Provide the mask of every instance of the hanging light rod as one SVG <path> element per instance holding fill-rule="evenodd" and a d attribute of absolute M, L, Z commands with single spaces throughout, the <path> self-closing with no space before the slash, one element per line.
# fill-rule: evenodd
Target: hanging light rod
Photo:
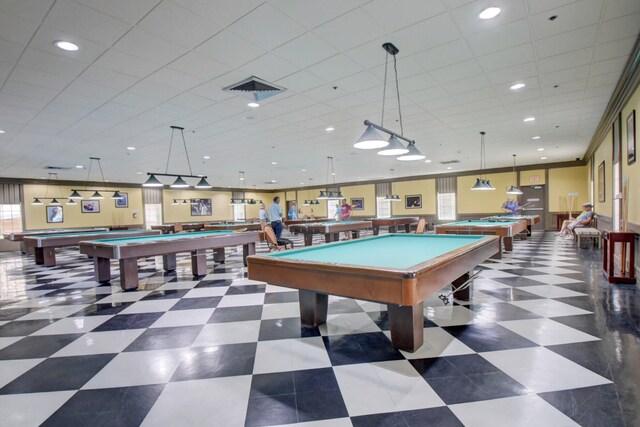
<path fill-rule="evenodd" d="M 364 120 L 364 125 L 373 127 L 374 128 L 380 131 L 381 131 L 412 144 L 415 144 L 415 140 L 412 140 L 407 138 L 402 135 L 388 129 L 376 124 L 371 122 L 368 120 Z"/>
<path fill-rule="evenodd" d="M 157 173 L 147 172 L 148 177 L 149 176 L 162 176 L 171 177 L 192 178 L 208 178 L 207 176 L 201 175 L 193 175 L 179 174 L 161 173 Z"/>

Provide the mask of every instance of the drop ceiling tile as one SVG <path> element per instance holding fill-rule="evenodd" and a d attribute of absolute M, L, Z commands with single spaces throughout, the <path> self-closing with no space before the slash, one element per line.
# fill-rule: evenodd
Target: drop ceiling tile
<path fill-rule="evenodd" d="M 13 108 L 22 109 L 22 114 L 19 110 L 15 111 L 7 112 L 2 113 L 3 123 L 12 115 L 21 116 L 25 118 L 29 118 L 37 114 L 37 112 L 43 108 L 51 99 L 29 97 L 25 96 L 17 96 L 3 91 L 0 97 L 0 105 L 7 107 L 7 110 L 12 110 Z M 26 114 L 23 113 L 30 109 L 30 112 Z M 4 130 L 4 123 L 3 128 Z"/>
<path fill-rule="evenodd" d="M 299 68 L 274 55 L 264 55 L 240 67 L 239 70 L 244 71 L 247 76 L 256 76 L 269 82 L 273 82 L 289 75 L 293 74 L 299 70 Z"/>
<path fill-rule="evenodd" d="M 187 49 L 162 39 L 156 36 L 136 28 L 134 28 L 119 40 L 113 47 L 116 50 L 162 65 L 169 63 L 187 52 Z"/>
<path fill-rule="evenodd" d="M 274 82 L 280 86 L 284 87 L 293 92 L 301 93 L 320 86 L 324 84 L 325 81 L 306 71 L 300 71 Z"/>
<path fill-rule="evenodd" d="M 34 69 L 21 66 L 17 66 L 12 74 L 11 79 L 13 81 L 35 85 L 57 90 L 61 90 L 73 80 L 73 76 L 66 76 L 48 73 Z"/>
<path fill-rule="evenodd" d="M 91 94 L 91 96 L 100 101 L 105 102 L 111 99 L 119 94 L 120 90 L 99 85 L 82 82 L 78 80 L 74 80 L 65 90 L 65 93 L 75 94 L 80 95 Z"/>
<path fill-rule="evenodd" d="M 227 65 L 206 56 L 194 52 L 190 52 L 170 63 L 168 67 L 174 70 L 180 71 L 203 80 L 209 80 L 217 77 L 229 71 L 230 67 Z"/>
<path fill-rule="evenodd" d="M 430 73 L 439 83 L 447 83 L 483 74 L 483 71 L 476 59 L 470 59 L 457 64 L 441 68 L 442 69 L 432 70 Z"/>
<path fill-rule="evenodd" d="M 322 79 L 327 82 L 333 82 L 340 79 L 363 71 L 363 67 L 346 55 L 340 54 L 325 60 L 317 64 L 311 66 L 307 68 L 307 71 Z"/>
<path fill-rule="evenodd" d="M 466 79 L 458 80 L 454 82 L 443 84 L 443 87 L 452 94 L 458 94 L 479 89 L 490 86 L 490 83 L 484 74 Z"/>
<path fill-rule="evenodd" d="M 45 25 L 56 29 L 109 47 L 122 37 L 131 27 L 130 25 L 112 17 L 80 4 L 72 2 L 71 0 L 57 0 L 44 21 Z"/>
<path fill-rule="evenodd" d="M 58 56 L 69 58 L 79 62 L 83 62 L 88 65 L 93 62 L 98 58 L 106 51 L 107 47 L 103 45 L 75 36 L 71 36 L 64 32 L 45 26 L 41 26 L 34 36 L 29 46 L 36 49 Z M 54 45 L 54 41 L 63 40 L 71 42 L 79 46 L 79 50 L 74 52 L 68 51 L 63 51 Z"/>
<path fill-rule="evenodd" d="M 52 100 L 59 92 L 58 90 L 46 88 L 46 87 L 9 80 L 4 85 L 1 93 L 29 98 L 45 100 Z"/>
<path fill-rule="evenodd" d="M 598 32 L 598 25 L 593 25 L 581 28 L 535 41 L 538 58 L 545 58 L 551 56 L 558 55 L 566 53 L 591 46 L 595 43 Z"/>
<path fill-rule="evenodd" d="M 534 39 L 540 39 L 570 31 L 590 25 L 599 23 L 602 8 L 603 0 L 584 0 L 576 2 L 537 14 L 531 17 L 531 24 L 533 31 Z M 558 17 L 552 21 L 547 18 L 552 15 L 557 15 Z"/>
<path fill-rule="evenodd" d="M 547 73 L 588 64 L 590 64 L 594 55 L 594 50 L 592 47 L 588 47 L 563 54 L 549 57 L 539 60 L 540 72 Z"/>
<path fill-rule="evenodd" d="M 132 76 L 96 66 L 91 66 L 84 71 L 76 80 L 78 82 L 103 86 L 121 91 L 125 90 L 137 82 L 137 78 Z"/>
<path fill-rule="evenodd" d="M 233 68 L 240 66 L 266 53 L 264 49 L 255 44 L 246 41 L 228 31 L 222 31 L 194 50 L 196 52 L 228 65 Z"/>
<path fill-rule="evenodd" d="M 257 7 L 262 4 L 265 0 L 245 0 L 241 1 L 233 0 L 218 0 L 214 1 L 206 0 L 174 0 L 175 3 L 192 11 L 202 18 L 208 21 L 214 22 L 225 27 L 231 24 Z"/>
<path fill-rule="evenodd" d="M 313 64 L 319 63 L 324 60 L 339 53 L 339 51 L 321 39 L 313 33 L 309 32 L 304 34 L 274 50 L 273 54 L 284 60 L 301 68 L 305 68 Z"/>
<path fill-rule="evenodd" d="M 460 38 L 461 36 L 455 24 L 449 15 L 445 13 L 407 27 L 392 34 L 395 44 L 399 48 L 403 55 L 410 55 L 451 42 Z"/>
<path fill-rule="evenodd" d="M 494 18 L 489 20 L 481 20 L 478 16 L 488 5 L 486 1 L 482 0 L 478 0 L 463 6 L 456 8 L 451 11 L 451 15 L 460 30 L 464 36 L 492 29 L 507 23 L 523 19 L 527 17 L 527 10 L 525 4 L 525 0 L 495 0 L 491 2 L 491 6 L 499 7 L 501 10 L 500 14 Z"/>
<path fill-rule="evenodd" d="M 140 81 L 128 89 L 128 93 L 141 96 L 155 99 L 158 101 L 165 101 L 178 94 L 182 91 L 181 90 L 158 84 L 146 79 Z"/>
<path fill-rule="evenodd" d="M 374 0 L 363 5 L 363 9 L 381 26 L 388 32 L 392 32 L 426 19 L 447 12 L 441 0 L 405 0 L 401 3 L 390 2 L 386 0 Z"/>
<path fill-rule="evenodd" d="M 613 58 L 608 60 L 596 62 L 592 64 L 591 69 L 590 76 L 598 76 L 604 74 L 612 73 L 616 74 L 620 76 L 628 59 L 626 56 L 620 56 L 622 57 Z"/>
<path fill-rule="evenodd" d="M 585 66 L 571 68 L 551 73 L 546 73 L 541 75 L 540 79 L 543 86 L 550 87 L 556 84 L 561 84 L 567 82 L 582 80 L 587 78 L 589 74 L 590 67 L 585 65 Z"/>
<path fill-rule="evenodd" d="M 498 85 L 502 84 L 507 87 L 517 82 L 535 77 L 538 73 L 536 62 L 530 62 L 528 63 L 522 64 L 487 73 L 487 76 L 493 85 Z"/>
<path fill-rule="evenodd" d="M 178 5 L 172 2 L 161 2 L 140 21 L 136 27 L 161 38 L 186 48 L 191 49 L 205 41 L 223 28 L 223 26 L 214 22 L 205 20 L 193 12 Z"/>
<path fill-rule="evenodd" d="M 422 105 L 426 102 L 437 100 L 450 97 L 450 94 L 442 87 L 439 86 L 413 92 L 409 92 L 406 97 L 414 102 L 418 103 Z"/>
<path fill-rule="evenodd" d="M 605 5 L 604 18 L 606 20 L 630 15 L 636 13 L 640 13 L 640 2 L 633 0 L 621 0 L 617 1 L 607 1 Z"/>
<path fill-rule="evenodd" d="M 156 63 L 141 58 L 136 55 L 132 55 L 113 49 L 108 49 L 93 65 L 117 72 L 138 78 L 143 78 L 162 67 Z"/>
<path fill-rule="evenodd" d="M 302 26 L 268 3 L 264 3 L 228 27 L 228 30 L 238 36 L 266 50 L 272 50 L 301 35 L 305 30 Z"/>
<path fill-rule="evenodd" d="M 4 12 L 0 12 L 0 39 L 18 44 L 22 46 L 26 46 L 39 25 L 39 21 L 32 21 Z"/>
<path fill-rule="evenodd" d="M 147 110 L 152 108 L 158 105 L 160 101 L 150 98 L 126 92 L 113 98 L 111 102 L 117 103 L 126 106 L 128 106 L 142 110 Z"/>
<path fill-rule="evenodd" d="M 485 55 L 480 56 L 478 60 L 484 70 L 488 72 L 500 69 L 515 66 L 536 60 L 532 43 L 526 43 L 526 44 L 505 49 Z"/>
<path fill-rule="evenodd" d="M 522 19 L 493 28 L 467 37 L 467 41 L 476 55 L 485 55 L 489 53 L 499 51 L 511 47 L 522 45 L 531 42 L 528 23 L 527 19 Z"/>
<path fill-rule="evenodd" d="M 633 14 L 604 22 L 600 28 L 598 36 L 598 43 L 604 43 L 620 39 L 637 36 L 640 31 L 640 27 L 637 22 L 640 22 L 640 13 Z"/>
<path fill-rule="evenodd" d="M 0 11 L 34 22 L 39 23 L 43 20 L 49 9 L 54 2 L 54 0 L 17 0 L 13 1 L 7 1 L 0 3 Z"/>
<path fill-rule="evenodd" d="M 629 38 L 617 40 L 616 41 L 600 44 L 596 47 L 594 52 L 593 61 L 596 62 L 610 59 L 623 56 L 628 56 L 636 40 L 636 37 L 629 37 Z"/>
<path fill-rule="evenodd" d="M 585 98 L 603 96 L 610 95 L 613 91 L 615 87 L 615 83 L 611 85 L 607 86 L 606 85 L 594 87 L 588 87 L 585 93 Z"/>
<path fill-rule="evenodd" d="M 536 100 L 540 102 L 542 101 L 542 96 L 541 91 L 537 88 L 526 88 L 528 89 L 517 93 L 512 92 L 509 94 L 503 95 L 501 94 L 500 98 L 503 104 L 508 105 L 511 109 L 511 105 Z"/>
<path fill-rule="evenodd" d="M 363 72 L 344 78 L 335 82 L 335 85 L 342 90 L 349 93 L 353 93 L 361 91 L 369 88 L 378 86 L 382 87 L 382 82 L 378 79 L 371 73 L 367 71 L 363 71 Z"/>
<path fill-rule="evenodd" d="M 414 55 L 413 58 L 427 70 L 431 70 L 447 66 L 473 58 L 473 54 L 464 39 L 459 39 L 452 42 L 444 44 L 440 46 L 420 52 Z"/>
<path fill-rule="evenodd" d="M 163 68 L 155 72 L 144 80 L 160 85 L 175 89 L 181 92 L 192 89 L 201 84 L 203 80 L 178 71 L 167 68 Z"/>
<path fill-rule="evenodd" d="M 587 78 L 581 79 L 573 79 L 569 81 L 559 84 L 557 88 L 552 85 L 545 84 L 542 90 L 543 96 L 547 97 L 550 96 L 554 96 L 559 94 L 577 91 L 584 91 L 587 85 Z"/>
<path fill-rule="evenodd" d="M 312 30 L 315 34 L 334 47 L 342 51 L 348 50 L 368 42 L 372 39 L 382 35 L 385 31 L 365 12 L 358 8 L 336 18 Z"/>

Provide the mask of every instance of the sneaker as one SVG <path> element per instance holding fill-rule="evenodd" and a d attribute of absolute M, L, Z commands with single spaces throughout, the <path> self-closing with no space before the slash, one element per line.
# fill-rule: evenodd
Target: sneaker
<path fill-rule="evenodd" d="M 573 236 L 569 235 L 564 238 L 566 240 L 572 240 L 573 238 Z"/>

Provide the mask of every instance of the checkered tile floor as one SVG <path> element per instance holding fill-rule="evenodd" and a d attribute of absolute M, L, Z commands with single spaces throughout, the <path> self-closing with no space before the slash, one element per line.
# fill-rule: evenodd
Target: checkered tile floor
<path fill-rule="evenodd" d="M 640 363 L 640 297 L 635 286 L 613 287 L 601 280 L 598 250 L 580 250 L 548 233 L 515 244 L 515 251 L 502 260 L 483 263 L 470 303 L 445 306 L 435 295 L 426 301 L 424 323 L 425 345 L 414 353 L 399 352 L 389 342 L 386 306 L 368 302 L 331 297 L 328 323 L 318 328 L 301 327 L 295 291 L 248 280 L 238 250 L 228 251 L 226 264 L 216 265 L 209 259 L 210 275 L 194 281 L 187 258 L 181 256 L 176 274 L 163 275 L 160 258 L 140 261 L 142 284 L 138 291 L 122 293 L 118 286 L 101 286 L 93 280 L 91 262 L 73 249 L 61 251 L 57 268 L 36 266 L 32 258 L 13 253 L 0 255 L 0 425 L 15 426 L 145 425 L 150 426 L 266 426 L 294 424 L 319 427 L 362 426 L 640 426 Z"/>

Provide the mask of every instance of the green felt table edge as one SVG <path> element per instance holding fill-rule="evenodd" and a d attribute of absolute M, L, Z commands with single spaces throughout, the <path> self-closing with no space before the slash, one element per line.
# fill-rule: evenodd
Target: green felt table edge
<path fill-rule="evenodd" d="M 45 239 L 61 237 L 70 237 L 86 235 L 88 234 L 93 235 L 111 234 L 124 233 L 138 233 L 143 232 L 149 230 L 115 230 L 111 231 L 88 231 L 68 233 L 49 234 L 35 235 L 30 235 L 27 237 L 36 237 L 40 239 Z"/>
<path fill-rule="evenodd" d="M 218 235 L 235 234 L 231 231 L 221 230 L 217 230 L 213 231 L 206 231 L 186 233 L 168 234 L 159 234 L 143 236 L 129 237 L 106 239 L 97 239 L 91 240 L 91 242 L 100 243 L 112 243 L 136 240 L 174 240 L 182 238 L 190 238 L 212 236 Z"/>

